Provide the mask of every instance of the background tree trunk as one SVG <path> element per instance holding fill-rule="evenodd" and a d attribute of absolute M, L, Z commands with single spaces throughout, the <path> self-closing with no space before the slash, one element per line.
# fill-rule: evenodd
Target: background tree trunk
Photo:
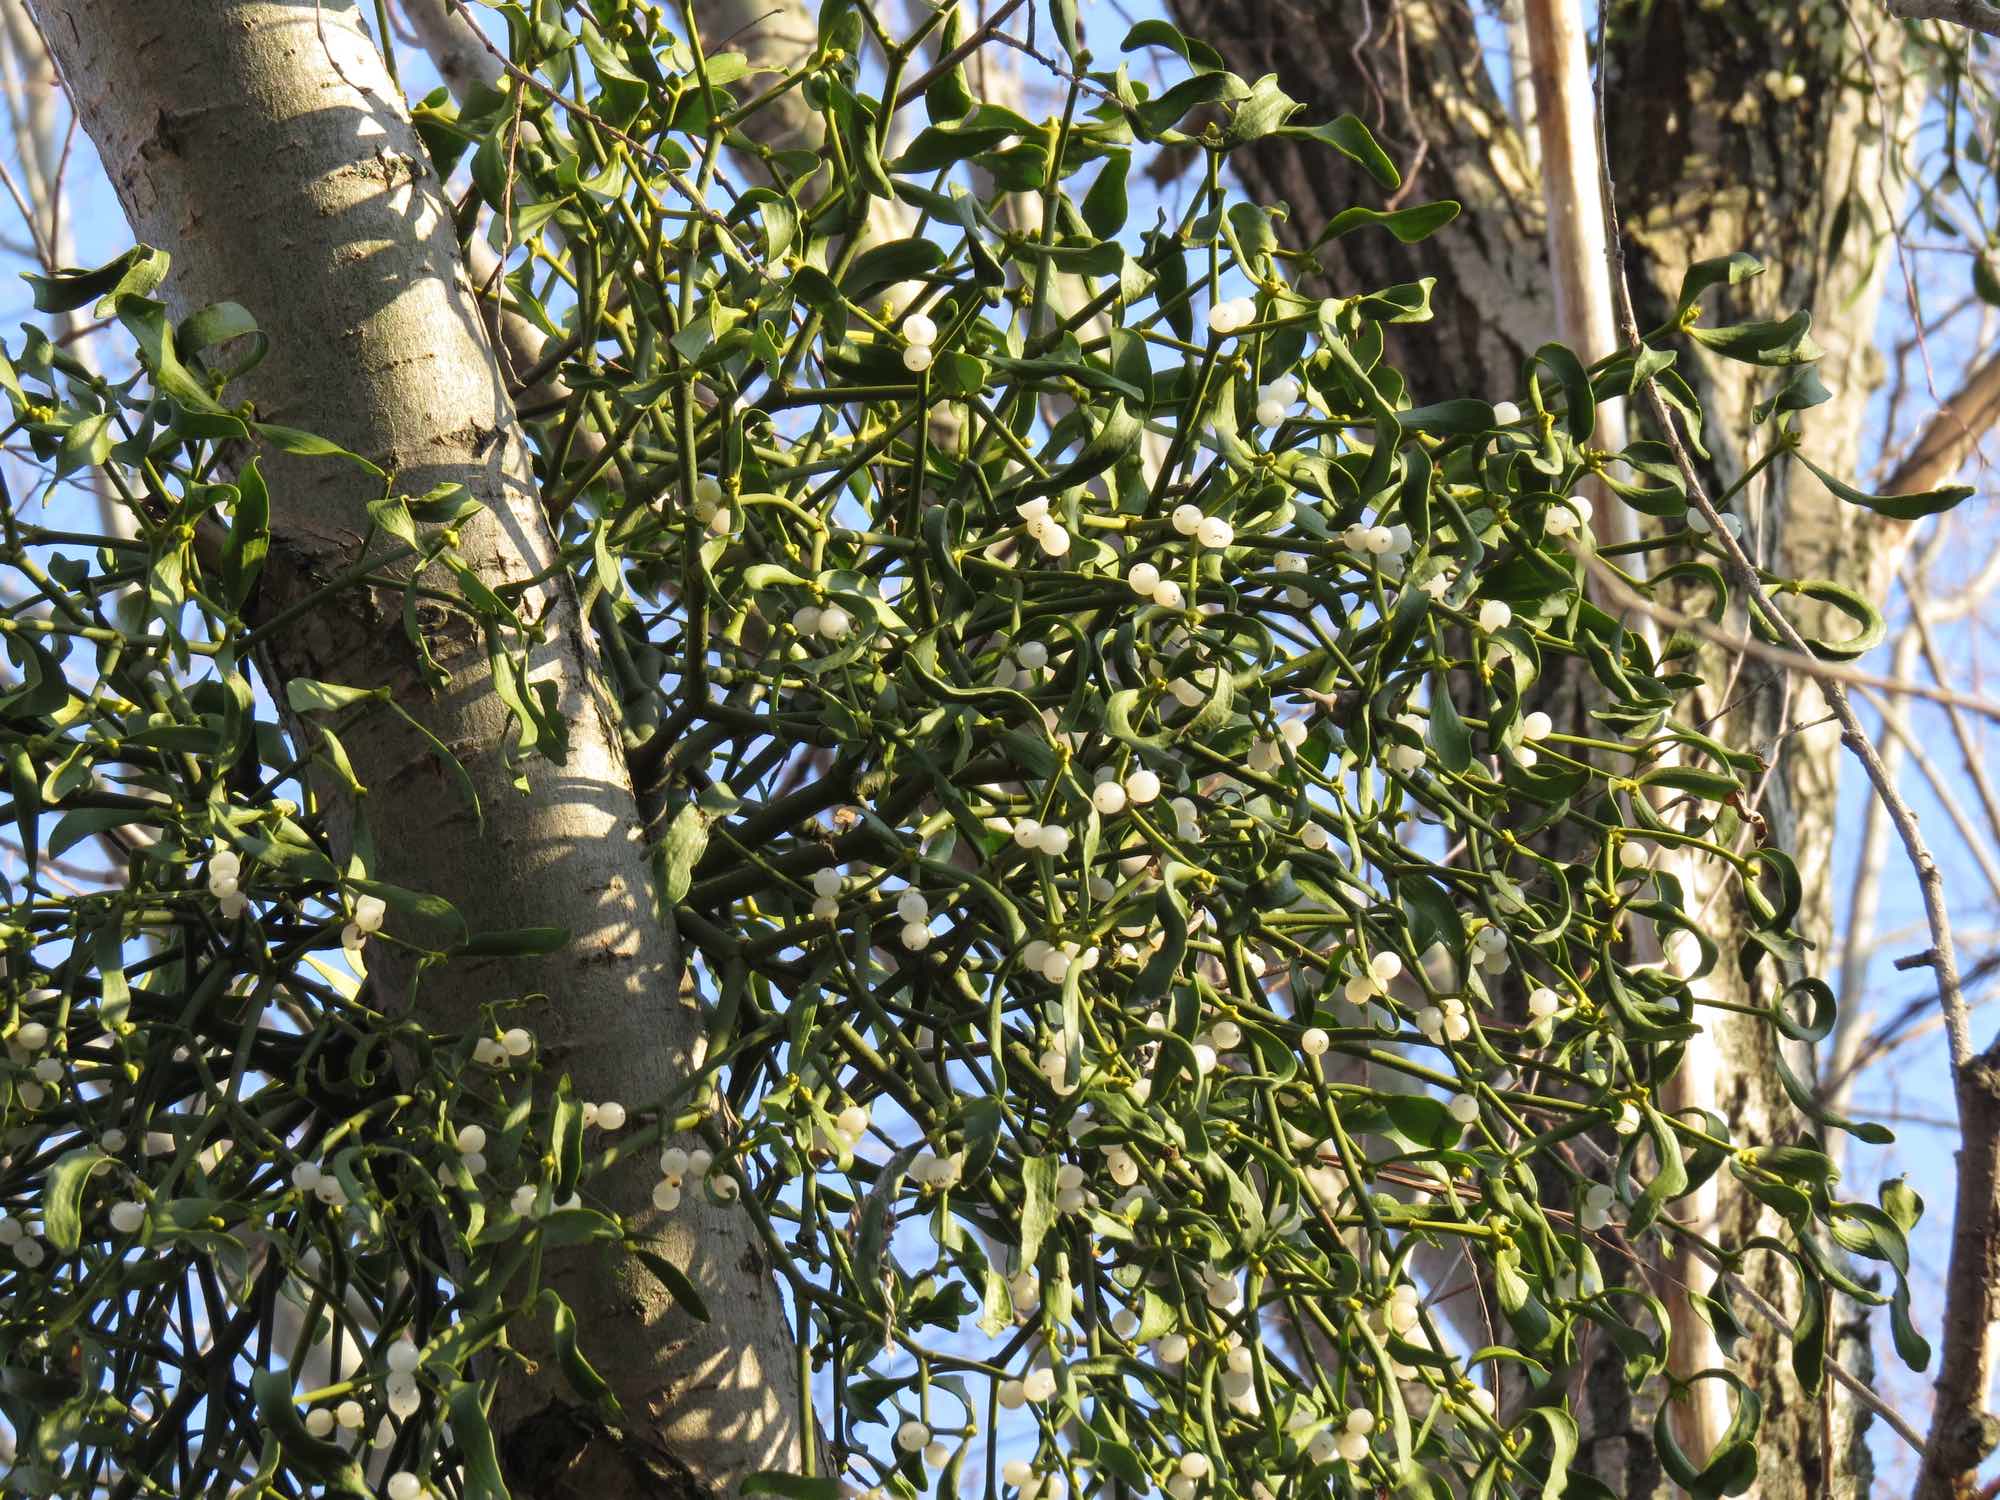
<path fill-rule="evenodd" d="M 1661 322 L 1690 263 L 1744 249 L 1770 269 L 1731 294 L 1721 322 L 1813 310 L 1831 402 L 1806 416 L 1806 449 L 1827 469 L 1854 472 L 1867 399 L 1881 376 L 1872 337 L 1887 268 L 1884 145 L 1919 102 L 1897 70 L 1897 28 L 1861 7 L 1859 31 L 1673 0 L 1613 7 L 1604 63 L 1611 173 L 1641 327 Z M 1517 394 L 1522 360 L 1556 325 L 1533 157 L 1490 78 L 1472 7 L 1461 0 L 1354 6 L 1335 0 L 1173 0 L 1179 24 L 1211 42 L 1246 79 L 1273 73 L 1313 121 L 1350 109 L 1366 118 L 1405 171 L 1405 201 L 1457 198 L 1465 215 L 1431 240 L 1409 248 L 1386 235 L 1348 235 L 1321 252 L 1331 292 L 1437 276 L 1434 323 L 1397 330 L 1415 400 Z M 1832 840 L 1840 743 L 1812 684 L 1762 663 L 1720 664 L 1709 680 L 1727 685 L 1690 703 L 1688 717 L 1772 762 L 1761 808 L 1775 842 L 1794 853 L 1807 888 L 1803 924 L 1817 945 L 1813 967 L 1830 968 Z M 1788 1340 L 1739 1305 L 1749 1335 L 1734 1360 L 1766 1397 L 1758 1494 L 1773 1500 L 1869 1495 L 1873 1485 L 1862 1411 L 1834 1384 L 1807 1400 L 1790 1375 Z M 1780 463 L 1736 502 L 1754 558 L 1783 576 L 1841 578 L 1871 598 L 1885 597 L 1906 543 L 1906 529 L 1835 501 L 1798 467 Z M 1714 1076 L 1687 1078 L 1690 1096 L 1730 1120 L 1740 1140 L 1777 1141 L 1800 1127 L 1770 1065 L 1778 1037 L 1765 1024 L 1710 1010 Z M 1668 1492 L 1651 1447 L 1649 1395 L 1628 1389 L 1608 1347 L 1586 1375 L 1585 1456 L 1613 1491 L 1632 1500 Z M 1257 200 L 1289 205 L 1291 232 L 1304 243 L 1339 209 L 1380 196 L 1359 171 L 1271 136 L 1232 158 Z M 1707 405 L 1711 493 L 1722 494 L 1759 450 L 1749 411 L 1785 374 L 1711 362 L 1682 342 L 1680 368 Z M 1727 956 L 1707 983 L 1715 1000 L 1770 1003 L 1772 970 L 1748 993 L 1730 961 L 1740 923 L 1728 893 L 1698 888 L 1688 894 Z M 1791 1270 L 1767 1253 L 1745 1263 L 1744 1279 L 1790 1317 L 1798 1306 Z M 1722 1183 L 1720 1239 L 1737 1244 L 1769 1225 L 1757 1203 Z M 1832 1356 L 1860 1374 L 1870 1367 L 1860 1320 L 1836 1311 Z M 1798 607 L 1792 615 L 1806 635 L 1847 632 L 1819 610 Z M 1771 72 L 1804 76 L 1804 94 L 1782 100 L 1764 81 Z"/>
<path fill-rule="evenodd" d="M 226 298 L 246 305 L 272 339 L 271 356 L 241 383 L 263 418 L 316 431 L 391 471 L 399 494 L 460 483 L 489 508 L 461 528 L 460 553 L 492 588 L 549 572 L 554 551 L 512 408 L 461 269 L 448 206 L 391 81 L 350 0 L 155 0 L 35 0 L 34 10 L 136 234 L 175 256 L 166 290 L 177 315 Z M 483 832 L 422 739 L 380 712 L 345 739 L 365 794 L 340 824 L 347 853 L 372 846 L 372 877 L 450 898 L 474 932 L 534 926 L 567 927 L 571 942 L 546 960 L 458 961 L 416 979 L 376 944 L 373 977 L 382 1003 L 452 1030 L 482 1025 L 482 1007 L 515 994 L 548 997 L 526 1014 L 549 1072 L 568 1071 L 583 1098 L 651 1105 L 685 1072 L 701 1023 L 678 995 L 672 938 L 653 917 L 645 853 L 614 713 L 565 571 L 522 599 L 546 637 L 532 654 L 532 679 L 553 689 L 570 738 L 561 764 L 524 756 L 525 793 L 503 751 L 511 733 L 476 626 L 443 611 L 424 619 L 428 645 L 452 679 L 433 694 L 400 625 L 400 590 L 342 591 L 271 641 L 271 674 L 383 687 L 464 762 L 485 808 Z M 547 1278 L 577 1310 L 590 1357 L 610 1379 L 631 1426 L 626 1442 L 602 1441 L 598 1422 L 570 1401 L 531 1336 L 516 1341 L 532 1360 L 505 1381 L 493 1413 L 520 1494 L 678 1495 L 726 1488 L 751 1469 L 797 1466 L 801 1434 L 785 1318 L 747 1217 L 690 1200 L 670 1218 L 650 1207 L 647 1164 L 635 1161 L 595 1186 L 634 1237 L 689 1269 L 722 1320 L 703 1327 L 682 1316 L 633 1256 L 569 1251 Z M 261 607 L 275 613 L 355 562 L 381 482 L 342 462 L 266 455 L 274 536 Z"/>

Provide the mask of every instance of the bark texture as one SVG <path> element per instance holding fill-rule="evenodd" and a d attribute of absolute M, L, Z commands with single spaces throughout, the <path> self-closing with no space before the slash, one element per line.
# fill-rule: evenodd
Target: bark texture
<path fill-rule="evenodd" d="M 1610 166 L 1641 326 L 1661 320 L 1689 263 L 1746 249 L 1771 269 L 1734 293 L 1717 322 L 1769 317 L 1811 307 L 1834 402 L 1807 415 L 1808 452 L 1831 470 L 1853 472 L 1867 396 L 1879 378 L 1871 338 L 1890 254 L 1878 251 L 1887 170 L 1880 143 L 1918 104 L 1895 70 L 1894 30 L 1871 12 L 1829 38 L 1812 38 L 1766 12 L 1662 0 L 1612 6 L 1607 68 Z M 1216 46 L 1243 77 L 1274 73 L 1312 121 L 1350 109 L 1365 117 L 1406 172 L 1405 201 L 1458 198 L 1465 215 L 1429 242 L 1405 248 L 1386 236 L 1347 235 L 1322 256 L 1334 292 L 1436 275 L 1435 322 L 1405 330 L 1397 354 L 1419 401 L 1514 392 L 1522 360 L 1556 324 L 1533 158 L 1490 79 L 1473 8 L 1463 0 L 1358 6 L 1335 0 L 1173 0 L 1178 23 Z M 1801 962 L 1829 967 L 1831 850 L 1839 745 L 1830 727 L 1801 730 L 1827 713 L 1811 685 L 1761 664 L 1709 661 L 1714 690 L 1689 707 L 1689 717 L 1771 761 L 1762 807 L 1771 838 L 1794 853 L 1807 890 L 1802 924 L 1818 948 Z M 1836 1386 L 1807 1399 L 1790 1375 L 1788 1341 L 1740 1306 L 1749 1333 L 1733 1360 L 1766 1395 L 1758 1493 L 1768 1500 L 1823 1500 L 1871 1493 L 1864 1413 Z M 1904 545 L 1903 529 L 1837 503 L 1802 471 L 1782 466 L 1739 501 L 1757 560 L 1785 576 L 1839 578 L 1883 598 Z M 1811 1130 L 1784 1096 L 1771 1064 L 1778 1039 L 1765 1025 L 1711 1010 L 1712 1066 L 1687 1086 L 1748 1140 L 1791 1141 Z M 1584 1460 L 1615 1493 L 1633 1500 L 1669 1493 L 1651 1448 L 1652 1398 L 1625 1385 L 1616 1353 L 1603 1348 L 1583 1376 Z M 1380 198 L 1362 174 L 1328 154 L 1273 136 L 1232 159 L 1245 188 L 1260 201 L 1290 206 L 1292 234 L 1303 244 L 1339 209 Z M 1684 344 L 1681 367 L 1710 408 L 1708 478 L 1720 494 L 1759 450 L 1750 408 L 1774 387 L 1774 373 L 1709 362 Z M 1742 1274 L 1775 1305 L 1795 1317 L 1798 1293 L 1782 1260 L 1756 1254 Z M 1770 1226 L 1754 1201 L 1723 1183 L 1720 1236 L 1735 1244 Z M 1731 895 L 1699 888 L 1690 897 L 1729 956 L 1741 924 Z M 1844 1309 L 1836 1309 L 1831 1355 L 1864 1377 L 1870 1366 L 1864 1327 Z M 1770 1002 L 1776 987 L 1769 966 L 1752 994 L 1726 959 L 1707 992 L 1716 1000 Z M 1806 95 L 1781 104 L 1762 81 L 1768 71 L 1804 73 Z M 1848 633 L 1816 610 L 1796 609 L 1804 633 Z"/>
<path fill-rule="evenodd" d="M 1961 1068 L 1958 1092 L 1963 1137 L 1957 1156 L 1958 1203 L 1946 1288 L 1947 1306 L 1962 1315 L 1960 1325 L 1947 1329 L 1937 1388 L 1937 1402 L 1916 1500 L 1991 1500 L 1992 1488 L 1981 1488 L 1974 1471 L 2000 1444 L 2000 1419 L 1987 1406 L 1992 1371 L 2000 1356 L 2000 1193 L 1994 1186 L 2000 1182 L 2000 1043 Z"/>
<path fill-rule="evenodd" d="M 177 315 L 224 298 L 248 306 L 272 340 L 271 356 L 230 395 L 253 399 L 262 418 L 314 430 L 393 472 L 398 493 L 462 483 L 490 509 L 461 530 L 460 552 L 490 587 L 548 572 L 555 554 L 511 404 L 462 269 L 445 198 L 352 0 L 36 0 L 33 8 L 137 237 L 173 253 L 167 292 Z M 375 877 L 450 898 L 474 930 L 565 926 L 573 940 L 549 959 L 454 963 L 422 980 L 377 961 L 382 998 L 444 1028 L 478 1025 L 484 1004 L 518 994 L 547 997 L 527 1018 L 550 1070 L 567 1070 L 582 1097 L 650 1105 L 684 1072 L 700 1019 L 678 998 L 672 937 L 652 918 L 643 845 L 615 717 L 564 572 L 527 600 L 546 630 L 530 674 L 555 690 L 570 736 L 562 764 L 527 758 L 525 794 L 505 761 L 506 721 L 477 631 L 458 615 L 427 616 L 428 645 L 452 678 L 433 694 L 400 627 L 400 591 L 340 593 L 271 643 L 273 674 L 384 686 L 466 765 L 486 809 L 483 833 L 422 741 L 383 714 L 344 737 L 366 796 L 342 811 L 341 836 L 372 835 Z M 797 1466 L 801 1438 L 784 1312 L 746 1217 L 692 1200 L 672 1217 L 651 1209 L 648 1178 L 627 1170 L 599 1182 L 599 1195 L 639 1240 L 689 1269 L 720 1318 L 706 1327 L 683 1317 L 635 1258 L 590 1249 L 553 1259 L 550 1280 L 577 1311 L 588 1355 L 613 1384 L 630 1426 L 617 1442 L 570 1396 L 526 1329 L 527 1370 L 506 1380 L 494 1411 L 519 1496 L 677 1496 L 723 1491 L 748 1470 Z M 354 562 L 378 482 L 341 463 L 267 455 L 274 543 L 262 607 L 282 607 Z"/>
<path fill-rule="evenodd" d="M 1405 172 L 1407 201 L 1453 197 L 1465 210 L 1447 232 L 1410 247 L 1384 235 L 1345 235 L 1320 251 L 1332 294 L 1343 295 L 1427 276 L 1437 277 L 1431 324 L 1384 330 L 1392 338 L 1392 359 L 1410 380 L 1417 403 L 1449 394 L 1499 394 L 1516 386 L 1522 359 L 1550 336 L 1556 309 L 1546 272 L 1545 215 L 1526 147 L 1486 73 L 1470 7 L 1461 0 L 1420 0 L 1398 5 L 1354 5 L 1335 0 L 1174 0 L 1178 24 L 1221 50 L 1231 70 L 1250 80 L 1274 72 L 1287 93 L 1302 103 L 1299 120 L 1322 121 L 1349 110 L 1364 118 Z M 1287 204 L 1293 237 L 1305 244 L 1340 210 L 1358 203 L 1380 206 L 1381 191 L 1363 171 L 1331 152 L 1272 136 L 1230 159 L 1244 190 L 1259 202 Z"/>

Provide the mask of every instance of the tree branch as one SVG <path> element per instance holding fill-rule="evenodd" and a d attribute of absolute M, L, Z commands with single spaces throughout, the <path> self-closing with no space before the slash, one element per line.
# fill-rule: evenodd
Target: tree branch
<path fill-rule="evenodd" d="M 1947 1274 L 1943 1356 L 1916 1500 L 1959 1500 L 1966 1492 L 1970 1472 L 2000 1438 L 2000 1426 L 1984 1407 L 1999 1341 L 1992 1333 L 2000 1307 L 2000 1047 L 1986 1057 L 1975 1054 L 1940 869 L 1917 823 L 1838 680 L 1822 675 L 1821 690 L 1841 726 L 1843 743 L 1856 755 L 1898 833 L 1917 880 L 1932 945 L 1926 958 L 1937 979 L 1964 1142 L 1959 1154 L 1953 1245 Z M 1689 496 L 1724 551 L 1728 575 L 1748 606 L 1763 614 L 1788 647 L 1807 658 L 1811 652 L 1797 630 L 1764 594 L 1753 564 L 1717 512 L 1688 453 L 1672 413 L 1656 385 L 1645 386 L 1657 425 L 1672 451 Z"/>
<path fill-rule="evenodd" d="M 1988 699 L 1904 677 L 1885 677 L 1820 659 L 1807 653 L 1768 643 L 1751 635 L 1737 635 L 1698 616 L 1686 614 L 1645 596 L 1596 556 L 1585 554 L 1585 564 L 1597 577 L 1608 595 L 1620 608 L 1641 611 L 1672 630 L 1683 630 L 1734 653 L 1806 674 L 1825 684 L 1854 686 L 1962 708 L 2000 723 L 2000 700 Z"/>
<path fill-rule="evenodd" d="M 1886 0 L 1886 6 L 1890 14 L 1907 21 L 1941 21 L 1994 37 L 2000 37 L 2000 9 L 1982 0 Z"/>
<path fill-rule="evenodd" d="M 1555 288 L 1557 335 L 1587 363 L 1613 352 L 1619 343 L 1609 281 L 1605 205 L 1595 120 L 1595 103 L 1585 42 L 1585 25 L 1578 0 L 1525 0 L 1525 25 L 1530 53 L 1550 263 Z M 1635 511 L 1609 502 L 1610 494 L 1601 484 L 1593 486 L 1594 526 L 1601 541 L 1615 543 L 1637 538 Z M 1623 402 L 1613 400 L 1599 407 L 1597 443 L 1614 452 L 1624 448 Z"/>
<path fill-rule="evenodd" d="M 1936 488 L 1951 478 L 1972 454 L 1981 438 L 2000 420 L 2000 353 L 1996 353 L 1968 373 L 1959 389 L 1951 395 L 1925 425 L 1912 447 L 1886 481 L 1885 492 L 1895 494 L 1911 493 Z"/>
<path fill-rule="evenodd" d="M 499 66 L 483 46 L 473 20 L 451 10 L 443 0 L 402 0 L 402 11 L 423 50 L 429 55 L 453 97 L 463 102 L 473 85 L 497 89 L 503 75 Z"/>

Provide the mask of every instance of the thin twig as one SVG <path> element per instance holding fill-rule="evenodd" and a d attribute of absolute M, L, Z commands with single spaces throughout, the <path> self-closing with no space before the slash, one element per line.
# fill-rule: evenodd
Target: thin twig
<path fill-rule="evenodd" d="M 1025 0 L 1008 0 L 983 24 L 898 94 L 895 103 L 898 108 L 906 107 L 922 97 L 930 85 L 990 40 L 1000 26 L 1023 4 Z"/>
<path fill-rule="evenodd" d="M 1858 689 L 1877 710 L 1885 730 L 1901 743 L 1937 798 L 1984 877 L 1996 902 L 2000 902 L 2000 864 L 1988 839 L 1982 836 L 1968 811 L 1952 789 L 1949 780 L 1925 749 L 1922 736 L 1917 733 L 1894 701 L 1870 688 Z"/>
<path fill-rule="evenodd" d="M 1802 673 L 1830 685 L 1845 685 L 1915 698 L 1959 708 L 2000 721 L 2000 702 L 1919 681 L 1881 676 L 1824 660 L 1803 651 L 1796 651 L 1720 627 L 1700 616 L 1692 616 L 1664 605 L 1633 588 L 1623 577 L 1592 554 L 1583 553 L 1584 565 L 1593 571 L 1608 597 L 1624 608 L 1640 611 L 1673 629 L 1684 629 L 1730 651 Z"/>
<path fill-rule="evenodd" d="M 2000 839 L 2000 798 L 1986 769 L 1982 751 L 1964 717 L 1955 706 L 1946 705 L 1946 712 L 1968 776 L 1973 783 L 1995 837 Z M 1910 607 L 1911 621 L 1921 643 L 1924 658 L 1935 680 L 1941 685 L 1946 681 L 1945 666 L 1931 627 L 1929 608 L 1920 591 L 1912 586 L 1913 580 L 1906 575 L 1905 588 Z"/>
<path fill-rule="evenodd" d="M 466 7 L 465 0 L 445 0 L 452 10 L 465 20 L 473 37 L 499 64 L 505 73 L 560 109 L 632 149 L 662 172 L 687 202 L 691 210 L 714 230 L 719 240 L 731 247 L 740 264 L 773 285 L 778 282 L 739 238 L 722 213 L 709 205 L 685 175 L 658 151 L 553 88 L 509 59 L 478 27 Z"/>
<path fill-rule="evenodd" d="M 1737 1273 L 1724 1269 L 1719 1259 L 1701 1238 L 1674 1215 L 1662 1214 L 1658 1222 L 1688 1244 L 1694 1255 L 1718 1273 L 1718 1280 L 1737 1293 L 1784 1338 L 1796 1342 L 1795 1329 L 1778 1308 L 1744 1282 Z M 1918 1453 L 1925 1451 L 1922 1436 L 1877 1393 L 1829 1353 L 1824 1368 L 1868 1410 L 1878 1416 Z M 1596 1242 L 1638 1263 L 1640 1257 L 1617 1238 L 1600 1233 Z M 1608 1167 L 1614 1160 L 1597 1142 L 1580 1136 L 1579 1143 Z M 1692 1290 L 1683 1282 L 1681 1290 Z"/>
<path fill-rule="evenodd" d="M 1943 1356 L 1918 1493 L 1920 1500 L 1946 1500 L 1958 1492 L 1957 1478 L 1983 1458 L 1984 1404 L 1992 1356 L 1988 1327 L 1996 1274 L 1988 1247 L 2000 1236 L 2000 1203 L 1996 1203 L 1996 1182 L 2000 1174 L 2000 1057 L 1982 1058 L 1974 1050 L 1941 872 L 1910 807 L 1901 795 L 1848 698 L 1840 675 L 1815 671 L 1825 697 L 1841 724 L 1843 744 L 1859 759 L 1902 842 L 1916 877 L 1931 939 L 1928 961 L 1937 979 L 1965 1145 L 1959 1154 L 1954 1236 L 1947 1278 Z M 1644 385 L 1658 428 L 1668 445 L 1695 509 L 1706 519 L 1723 551 L 1730 581 L 1803 661 L 1812 658 L 1799 632 L 1764 594 L 1755 568 L 1715 508 L 1689 454 L 1669 406 L 1650 379 Z M 1625 289 L 1626 317 L 1631 318 L 1629 289 Z M 1635 319 L 1626 337 L 1637 338 Z"/>
<path fill-rule="evenodd" d="M 1902 842 L 1917 881 L 1932 945 L 1927 958 L 1935 976 L 1949 1044 L 1953 1082 L 1964 1140 L 1958 1155 L 1954 1231 L 1946 1282 L 1943 1351 L 1930 1432 L 1924 1444 L 1917 1500 L 1951 1500 L 1963 1490 L 1958 1480 L 1991 1449 L 1984 1405 L 1996 1351 L 1988 1329 L 2000 1310 L 1994 1247 L 2000 1243 L 2000 1043 L 1985 1057 L 1975 1054 L 1941 872 L 1911 811 L 1850 703 L 1839 673 L 1814 671 L 1826 700 L 1841 723 L 1843 743 L 1859 760 Z M 1771 603 L 1748 556 L 1724 523 L 1693 463 L 1675 417 L 1655 380 L 1643 383 L 1650 408 L 1696 510 L 1704 517 L 1724 555 L 1730 582 L 1802 661 L 1813 661 L 1810 649 L 1792 622 Z M 1631 346 L 1640 341 L 1618 224 L 1608 208 L 1614 197 L 1606 184 L 1607 243 L 1623 338 Z M 1600 155 L 1608 179 L 1608 157 Z"/>

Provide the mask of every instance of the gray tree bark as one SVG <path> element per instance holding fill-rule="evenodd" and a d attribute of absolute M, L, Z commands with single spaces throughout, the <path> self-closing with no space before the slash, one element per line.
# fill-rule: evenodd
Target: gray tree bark
<path fill-rule="evenodd" d="M 262 418 L 316 431 L 393 472 L 398 493 L 461 483 L 489 509 L 461 528 L 459 551 L 491 588 L 550 572 L 555 553 L 515 416 L 460 263 L 446 199 L 352 0 L 33 0 L 32 6 L 136 235 L 174 255 L 166 292 L 177 315 L 225 298 L 247 306 L 273 341 L 269 358 L 241 383 Z M 523 601 L 544 627 L 531 676 L 554 687 L 570 736 L 564 761 L 525 760 L 526 794 L 502 755 L 508 727 L 475 626 L 451 613 L 426 618 L 428 645 L 452 679 L 433 694 L 400 625 L 401 591 L 343 591 L 315 607 L 271 644 L 273 674 L 383 687 L 464 762 L 486 810 L 483 834 L 422 739 L 382 713 L 345 738 L 365 795 L 337 812 L 343 840 L 365 819 L 377 853 L 374 877 L 448 897 L 474 930 L 567 927 L 572 941 L 546 960 L 458 961 L 415 979 L 379 953 L 370 956 L 383 1002 L 444 1029 L 479 1026 L 482 1006 L 514 994 L 549 997 L 528 1018 L 549 1071 L 568 1071 L 581 1097 L 649 1106 L 686 1072 L 701 1022 L 679 996 L 673 939 L 652 916 L 644 846 L 611 699 L 564 571 Z M 493 1413 L 518 1495 L 679 1496 L 724 1492 L 750 1470 L 798 1466 L 802 1431 L 784 1311 L 747 1216 L 695 1200 L 669 1217 L 651 1208 L 648 1169 L 637 1161 L 594 1186 L 636 1240 L 688 1268 L 719 1317 L 705 1327 L 683 1316 L 633 1256 L 590 1248 L 551 1257 L 548 1279 L 577 1311 L 587 1354 L 613 1385 L 629 1424 L 619 1440 L 568 1395 L 533 1335 L 521 1332 L 529 1367 L 505 1378 Z M 355 562 L 379 484 L 345 463 L 267 455 L 274 535 L 261 607 L 275 612 Z"/>

